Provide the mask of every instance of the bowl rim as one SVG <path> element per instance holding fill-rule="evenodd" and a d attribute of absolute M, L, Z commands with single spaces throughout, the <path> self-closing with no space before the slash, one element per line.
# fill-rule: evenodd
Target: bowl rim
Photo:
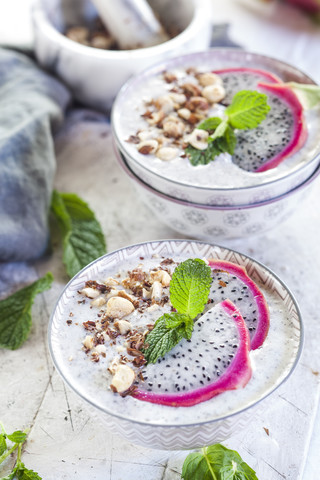
<path fill-rule="evenodd" d="M 151 175 L 180 188 L 207 191 L 211 193 L 218 192 L 218 193 L 251 191 L 255 189 L 271 187 L 274 184 L 289 180 L 291 176 L 299 173 L 310 166 L 310 164 L 315 163 L 320 159 L 320 151 L 308 162 L 295 169 L 282 177 L 268 181 L 262 184 L 240 187 L 224 187 L 212 188 L 188 184 L 169 179 L 162 175 L 149 169 L 132 156 L 125 148 L 125 141 L 122 142 L 117 133 L 115 126 L 115 121 L 116 111 L 121 100 L 126 94 L 126 90 L 132 86 L 140 84 L 143 79 L 158 74 L 166 69 L 177 62 L 187 62 L 192 59 L 200 56 L 204 57 L 217 52 L 225 53 L 230 52 L 234 53 L 236 52 L 253 56 L 258 60 L 271 60 L 276 65 L 287 67 L 287 69 L 295 72 L 304 75 L 310 84 L 317 85 L 317 82 L 308 74 L 296 67 L 286 62 L 271 56 L 265 55 L 254 51 L 230 47 L 213 47 L 207 50 L 189 53 L 184 55 L 171 57 L 169 59 L 160 61 L 146 68 L 137 74 L 131 77 L 123 84 L 116 97 L 113 103 L 110 117 L 111 121 L 112 134 L 123 153 L 132 160 L 134 164 L 150 173 Z"/>
<path fill-rule="evenodd" d="M 157 55 L 179 47 L 179 45 L 183 45 L 195 35 L 203 23 L 204 19 L 208 19 L 208 9 L 212 3 L 208 0 L 192 0 L 194 8 L 193 16 L 187 27 L 174 37 L 165 42 L 154 46 L 130 50 L 104 50 L 80 44 L 68 38 L 54 27 L 48 18 L 42 4 L 42 0 L 37 0 L 32 8 L 32 16 L 34 26 L 46 32 L 46 36 L 56 43 L 69 50 L 74 51 L 80 54 L 107 60 L 115 60 L 136 59 L 155 56 Z M 207 20 L 208 25 L 211 22 Z"/>
<path fill-rule="evenodd" d="M 132 171 L 125 160 L 124 155 L 113 142 L 113 144 L 118 162 L 124 171 L 131 179 L 133 181 L 137 183 L 142 187 L 165 200 L 187 207 L 191 207 L 206 210 L 216 210 L 221 211 L 228 210 L 244 210 L 262 207 L 280 201 L 306 187 L 314 181 L 320 174 L 320 164 L 315 170 L 306 180 L 291 190 L 279 196 L 256 203 L 240 205 L 210 205 L 195 203 L 173 197 L 155 189 L 145 182 Z"/>
<path fill-rule="evenodd" d="M 299 361 L 303 348 L 305 335 L 304 326 L 300 309 L 294 295 L 284 282 L 278 276 L 274 271 L 249 255 L 241 253 L 237 250 L 222 246 L 218 244 L 197 240 L 183 239 L 164 239 L 160 240 L 155 240 L 136 243 L 114 250 L 100 257 L 89 264 L 81 270 L 65 285 L 56 302 L 49 321 L 47 337 L 49 346 L 50 356 L 57 371 L 67 385 L 86 403 L 97 409 L 103 413 L 124 421 L 144 426 L 164 428 L 175 428 L 194 427 L 219 422 L 236 416 L 258 405 L 276 391 L 291 376 Z M 148 244 L 176 244 L 182 242 L 186 242 L 210 246 L 220 248 L 241 255 L 265 270 L 278 281 L 283 288 L 287 291 L 296 310 L 300 326 L 299 331 L 300 335 L 299 340 L 299 346 L 294 360 L 290 369 L 280 383 L 270 390 L 265 396 L 243 408 L 233 413 L 221 416 L 217 418 L 193 423 L 178 424 L 166 423 L 155 423 L 127 418 L 123 415 L 111 412 L 95 404 L 92 400 L 85 398 L 85 396 L 78 392 L 71 382 L 66 378 L 54 356 L 53 347 L 51 340 L 53 323 L 58 306 L 62 297 L 73 281 L 77 279 L 83 272 L 106 257 L 128 249 Z"/>

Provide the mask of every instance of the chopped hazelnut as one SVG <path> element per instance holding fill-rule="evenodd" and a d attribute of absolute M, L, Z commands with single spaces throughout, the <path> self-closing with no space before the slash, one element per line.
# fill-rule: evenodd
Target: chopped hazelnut
<path fill-rule="evenodd" d="M 152 286 L 151 297 L 153 299 L 156 301 L 162 300 L 161 299 L 162 293 L 163 287 L 162 289 L 162 285 L 159 281 L 155 281 Z"/>
<path fill-rule="evenodd" d="M 93 337 L 89 335 L 87 335 L 83 341 L 82 344 L 83 342 L 84 347 L 91 350 L 93 347 Z"/>
<path fill-rule="evenodd" d="M 108 286 L 114 286 L 119 285 L 119 281 L 115 279 L 112 277 L 108 277 L 103 283 Z"/>
<path fill-rule="evenodd" d="M 104 305 L 106 303 L 106 299 L 104 297 L 100 296 L 101 297 L 98 297 L 91 302 L 91 305 L 96 307 L 100 307 Z"/>
<path fill-rule="evenodd" d="M 116 367 L 114 376 L 111 383 L 111 389 L 115 392 L 121 393 L 126 391 L 132 384 L 135 378 L 135 374 L 133 370 L 127 365 L 123 365 L 121 364 Z"/>
<path fill-rule="evenodd" d="M 132 302 L 124 298 L 118 297 L 113 297 L 109 299 L 107 304 L 106 315 L 111 317 L 120 319 L 126 316 L 131 313 L 134 309 Z"/>
<path fill-rule="evenodd" d="M 208 143 L 207 140 L 209 135 L 207 131 L 199 129 L 194 129 L 194 131 L 190 134 L 186 140 L 187 142 L 195 148 L 199 150 L 204 150 L 208 147 Z"/>
<path fill-rule="evenodd" d="M 166 287 L 169 286 L 171 279 L 171 277 L 167 271 L 163 270 L 157 270 L 156 272 L 152 272 L 150 273 L 150 277 L 151 281 L 157 281 L 161 282 L 162 285 Z"/>
<path fill-rule="evenodd" d="M 97 345 L 94 349 L 94 352 L 99 354 L 106 353 L 106 346 L 102 344 Z"/>
<path fill-rule="evenodd" d="M 165 161 L 169 161 L 177 157 L 178 153 L 178 149 L 173 147 L 161 147 L 157 152 L 157 157 Z"/>
<path fill-rule="evenodd" d="M 166 135 L 170 137 L 177 138 L 181 137 L 185 129 L 185 126 L 183 122 L 176 118 L 177 119 L 172 119 L 164 120 L 163 125 L 163 130 Z"/>
<path fill-rule="evenodd" d="M 119 331 L 121 335 L 125 335 L 126 334 L 133 329 L 131 323 L 125 320 L 120 320 L 114 323 L 115 328 Z"/>
<path fill-rule="evenodd" d="M 138 148 L 139 153 L 146 155 L 149 154 L 154 154 L 156 151 L 158 147 L 158 143 L 157 140 L 151 139 L 149 140 L 147 140 L 140 142 L 137 148 Z"/>
<path fill-rule="evenodd" d="M 202 73 L 197 76 L 199 83 L 201 86 L 206 87 L 206 86 L 219 84 L 222 85 L 222 79 L 216 74 L 209 72 L 205 72 L 207 73 Z"/>
<path fill-rule="evenodd" d="M 83 288 L 80 292 L 81 294 L 86 296 L 87 297 L 92 299 L 97 298 L 100 294 L 101 292 L 97 289 L 96 289 L 89 287 L 85 287 L 87 288 Z"/>
<path fill-rule="evenodd" d="M 214 103 L 219 102 L 224 98 L 226 93 L 224 88 L 222 85 L 216 84 L 217 85 L 212 85 L 206 86 L 203 90 L 203 95 L 210 103 Z"/>

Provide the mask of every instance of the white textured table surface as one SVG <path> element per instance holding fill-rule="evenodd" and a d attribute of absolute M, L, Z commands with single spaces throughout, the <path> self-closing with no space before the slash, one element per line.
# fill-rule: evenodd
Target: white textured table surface
<path fill-rule="evenodd" d="M 34 264 L 13 264 L 0 266 L 0 288 L 1 296 L 51 270 L 55 277 L 54 287 L 37 298 L 33 311 L 33 327 L 30 337 L 21 349 L 14 352 L 0 350 L 0 417 L 9 429 L 31 426 L 29 438 L 23 457 L 27 466 L 38 471 L 45 480 L 75 479 L 120 480 L 129 479 L 176 480 L 180 479 L 181 465 L 186 453 L 156 451 L 134 446 L 107 432 L 89 416 L 73 393 L 66 388 L 54 370 L 47 349 L 46 332 L 49 315 L 60 292 L 67 280 L 61 261 L 61 250 L 55 246 L 53 255 Z M 317 299 L 320 286 L 319 274 L 320 266 L 319 242 L 320 232 L 319 181 L 312 192 L 292 218 L 265 236 L 229 242 L 225 245 L 251 255 L 275 271 L 293 291 L 300 305 L 306 329 L 305 349 L 300 364 L 292 377 L 275 395 L 271 406 L 244 431 L 228 440 L 226 445 L 239 451 L 243 457 L 257 472 L 259 480 L 318 480 L 319 476 L 316 469 L 319 464 L 316 451 L 320 434 L 314 434 L 311 451 L 304 477 L 302 473 L 307 455 L 319 398 L 320 361 L 319 352 L 320 325 L 316 311 Z M 109 251 L 135 242 L 164 238 L 182 238 L 173 231 L 157 222 L 137 198 L 128 180 L 115 162 L 108 126 L 100 116 L 73 114 L 56 139 L 57 163 L 56 188 L 62 191 L 74 191 L 86 199 L 97 214 L 107 238 Z M 306 71 L 320 81 L 320 64 L 317 60 L 316 52 L 320 45 L 320 32 L 298 13 L 283 6 L 276 14 L 270 8 L 264 18 L 246 9 L 238 2 L 213 0 L 216 7 L 215 21 L 232 21 L 231 36 L 246 47 L 290 61 Z M 270 431 L 269 437 L 263 427 Z"/>

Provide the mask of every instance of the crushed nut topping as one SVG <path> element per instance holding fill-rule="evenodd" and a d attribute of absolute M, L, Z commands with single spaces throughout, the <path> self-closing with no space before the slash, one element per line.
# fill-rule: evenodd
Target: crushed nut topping
<path fill-rule="evenodd" d="M 173 271 L 177 264 L 173 259 L 164 257 L 154 256 L 153 267 L 145 270 L 143 263 L 131 270 L 109 277 L 103 281 L 89 280 L 78 293 L 92 299 L 90 306 L 82 301 L 78 302 L 81 308 L 90 308 L 96 312 L 96 317 L 90 317 L 81 323 L 85 333 L 83 341 L 83 349 L 92 363 L 104 365 L 109 372 L 111 378 L 109 383 L 110 389 L 123 396 L 130 395 L 135 388 L 135 381 L 141 380 L 141 371 L 146 362 L 143 352 L 144 343 L 146 336 L 153 328 L 154 323 L 161 314 L 160 307 L 169 313 L 172 308 L 169 297 L 169 285 Z M 69 327 L 72 323 L 69 318 L 66 322 Z M 132 324 L 131 318 L 135 319 Z M 143 256 L 140 260 L 144 260 Z"/>
<path fill-rule="evenodd" d="M 205 119 L 211 116 L 210 112 L 215 105 L 223 100 L 226 94 L 221 77 L 211 72 L 199 72 L 193 68 L 188 68 L 182 77 L 171 72 L 164 72 L 163 80 L 170 85 L 168 93 L 145 102 L 146 109 L 142 116 L 146 121 L 146 128 L 129 137 L 126 142 L 135 143 L 140 154 L 147 155 L 154 155 L 164 161 L 170 161 L 178 157 L 186 158 L 184 150 L 189 144 L 200 151 L 207 148 L 208 133 L 202 130 L 207 135 L 197 140 L 195 132 L 199 123 Z"/>

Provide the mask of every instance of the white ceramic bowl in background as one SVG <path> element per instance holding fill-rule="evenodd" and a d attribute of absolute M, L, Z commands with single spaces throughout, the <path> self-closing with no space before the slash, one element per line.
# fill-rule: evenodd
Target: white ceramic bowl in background
<path fill-rule="evenodd" d="M 132 181 L 135 188 L 142 201 L 149 207 L 151 211 L 159 220 L 175 230 L 187 236 L 203 240 L 220 242 L 227 239 L 247 237 L 264 233 L 282 223 L 297 210 L 305 197 L 310 193 L 313 182 L 320 175 L 320 167 L 303 183 L 289 192 L 275 198 L 258 203 L 247 205 L 237 206 L 205 205 L 197 204 L 174 198 L 164 194 L 151 187 L 134 174 L 127 164 L 122 154 L 116 148 L 116 154 L 120 165 Z"/>
<path fill-rule="evenodd" d="M 177 36 L 162 44 L 142 49 L 117 51 L 113 50 L 102 50 L 79 44 L 64 36 L 63 33 L 68 26 L 81 25 L 89 25 L 98 14 L 90 0 L 38 0 L 33 9 L 33 19 L 35 35 L 35 53 L 38 61 L 41 65 L 57 74 L 71 89 L 74 97 L 83 103 L 95 108 L 106 110 L 110 108 L 113 100 L 120 87 L 131 75 L 140 71 L 152 64 L 176 55 L 208 48 L 211 36 L 211 0 L 149 0 L 151 4 L 165 25 L 174 25 L 181 32 Z"/>
<path fill-rule="evenodd" d="M 57 303 L 49 324 L 49 337 L 50 351 L 56 368 L 63 379 L 84 402 L 88 409 L 95 417 L 100 429 L 102 423 L 114 433 L 119 433 L 130 441 L 150 448 L 173 449 L 194 448 L 222 441 L 244 428 L 257 414 L 268 406 L 266 398 L 288 378 L 297 364 L 302 348 L 303 330 L 300 312 L 294 298 L 288 289 L 278 277 L 264 266 L 249 257 L 229 249 L 205 243 L 187 240 L 168 240 L 142 243 L 130 246 L 110 253 L 93 262 L 75 276 L 64 289 Z M 105 278 L 122 269 L 126 269 L 141 263 L 141 258 L 148 259 L 156 255 L 160 257 L 199 258 L 216 258 L 231 261 L 245 267 L 249 275 L 272 300 L 290 321 L 290 344 L 288 360 L 274 375 L 274 381 L 243 408 L 236 408 L 234 412 L 226 416 L 217 416 L 214 411 L 214 398 L 205 403 L 205 409 L 201 409 L 202 404 L 196 405 L 196 420 L 186 422 L 183 414 L 178 417 L 175 408 L 169 407 L 161 414 L 165 421 L 146 413 L 139 400 L 127 398 L 126 408 L 118 406 L 116 411 L 110 404 L 110 393 L 96 384 L 95 375 L 102 376 L 104 367 L 101 362 L 93 365 L 84 355 L 83 360 L 91 371 L 90 375 L 85 374 L 85 383 L 69 359 L 70 353 L 76 351 L 81 353 L 81 340 L 83 332 L 80 326 L 69 327 L 66 323 L 71 307 L 69 302 L 86 281 L 101 277 Z M 156 415 L 158 405 L 153 405 L 152 409 Z"/>
<path fill-rule="evenodd" d="M 314 153 L 308 162 L 302 163 L 296 167 L 283 172 L 277 180 L 269 180 L 255 186 L 238 188 L 234 187 L 219 188 L 203 187 L 177 179 L 173 180 L 155 171 L 153 164 L 148 162 L 145 155 L 139 154 L 135 146 L 126 141 L 130 135 L 125 121 L 132 106 L 132 98 L 137 95 L 144 94 L 144 86 L 150 78 L 158 77 L 164 71 L 171 71 L 177 68 L 186 68 L 192 66 L 212 70 L 230 67 L 249 67 L 267 70 L 277 75 L 285 81 L 295 81 L 299 83 L 314 83 L 312 79 L 296 68 L 278 60 L 265 56 L 244 51 L 239 49 L 214 48 L 209 51 L 190 54 L 171 59 L 151 67 L 132 78 L 123 86 L 114 103 L 112 113 L 112 127 L 115 141 L 118 147 L 125 157 L 127 163 L 136 176 L 155 189 L 165 194 L 175 198 L 205 205 L 225 205 L 234 206 L 252 204 L 277 197 L 290 191 L 305 181 L 316 169 L 320 162 L 320 143 L 313 148 Z M 129 132 L 134 135 L 137 132 Z"/>

